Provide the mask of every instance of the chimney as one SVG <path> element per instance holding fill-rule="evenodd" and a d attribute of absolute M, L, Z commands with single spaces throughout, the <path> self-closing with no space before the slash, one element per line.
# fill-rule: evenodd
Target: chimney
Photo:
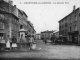
<path fill-rule="evenodd" d="M 13 1 L 9 0 L 9 4 L 13 6 Z"/>
<path fill-rule="evenodd" d="M 75 11 L 76 10 L 76 6 L 74 5 L 73 7 L 73 11 Z"/>
<path fill-rule="evenodd" d="M 13 6 L 16 7 L 16 5 Z"/>

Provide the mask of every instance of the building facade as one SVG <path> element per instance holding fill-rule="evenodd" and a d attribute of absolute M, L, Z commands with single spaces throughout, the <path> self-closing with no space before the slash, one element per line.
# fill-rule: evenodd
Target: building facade
<path fill-rule="evenodd" d="M 19 42 L 20 38 L 20 34 L 19 31 L 24 29 L 26 32 L 25 32 L 25 36 L 23 36 L 25 39 L 24 39 L 26 42 L 26 38 L 25 37 L 29 31 L 31 33 L 29 34 L 34 33 L 35 35 L 36 32 L 33 25 L 32 26 L 32 22 L 31 24 L 27 19 L 28 17 L 25 12 L 17 8 L 15 4 L 13 7 L 13 2 L 9 0 L 5 1 L 4 0 L 0 0 L 0 43 L 4 43 L 2 42 L 6 43 L 5 42 L 8 34 L 10 39 L 11 38 L 14 36 L 17 38 L 17 42 Z"/>
<path fill-rule="evenodd" d="M 18 41 L 20 43 L 22 43 L 22 48 L 25 48 L 27 43 L 28 43 L 27 36 L 28 34 L 32 35 L 33 33 L 33 36 L 36 32 L 34 29 L 34 28 L 33 24 L 29 21 L 28 21 L 27 17 L 28 19 L 28 17 L 25 12 L 19 9 L 18 8 L 18 12 L 19 24 L 19 38 L 21 38 L 21 35 L 23 35 L 22 39 L 24 40 L 21 42 L 19 41 L 20 39 Z"/>
<path fill-rule="evenodd" d="M 49 30 L 41 32 L 41 39 L 51 39 L 51 35 L 53 34 L 53 31 L 47 31 Z"/>
<path fill-rule="evenodd" d="M 55 38 L 59 38 L 59 31 L 58 31 L 53 34 L 55 34 Z"/>
<path fill-rule="evenodd" d="M 29 20 L 28 22 L 28 26 L 27 24 L 28 28 L 28 34 L 31 34 L 35 36 L 36 34 L 36 32 L 33 25 Z"/>
<path fill-rule="evenodd" d="M 41 38 L 41 34 L 36 34 L 36 40 L 40 40 Z"/>
<path fill-rule="evenodd" d="M 80 43 L 80 27 L 79 29 L 80 25 L 80 8 L 75 9 L 75 6 L 73 6 L 73 11 L 68 15 L 59 21 L 59 34 L 62 38 L 63 36 L 63 40 L 68 42 L 75 43 Z"/>
<path fill-rule="evenodd" d="M 8 3 L 4 1 L 0 1 L 0 40 L 1 38 L 0 43 L 2 43 L 6 38 L 8 34 L 10 39 L 11 38 L 13 37 L 11 36 L 16 36 L 14 37 L 18 38 L 19 24 L 19 18 L 12 13 L 13 11 L 14 6 L 13 6 Z"/>

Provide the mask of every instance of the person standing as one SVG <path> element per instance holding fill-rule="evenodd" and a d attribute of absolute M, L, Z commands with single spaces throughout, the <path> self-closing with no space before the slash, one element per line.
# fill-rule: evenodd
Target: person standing
<path fill-rule="evenodd" d="M 47 42 L 46 38 L 45 37 L 44 39 L 45 45 Z"/>
<path fill-rule="evenodd" d="M 17 43 L 16 45 L 17 40 L 14 35 L 12 38 L 12 49 L 16 49 L 17 47 Z"/>
<path fill-rule="evenodd" d="M 30 48 L 29 37 L 31 36 L 29 35 L 26 36 L 27 43 L 27 47 Z"/>
<path fill-rule="evenodd" d="M 7 35 L 6 44 L 6 49 L 9 50 L 10 50 L 10 40 L 9 35 Z"/>
<path fill-rule="evenodd" d="M 32 37 L 32 42 L 31 49 L 36 49 L 36 44 L 34 35 L 32 35 L 31 39 Z"/>
<path fill-rule="evenodd" d="M 29 49 L 32 49 L 32 44 L 34 40 L 32 36 L 30 34 L 29 41 Z"/>

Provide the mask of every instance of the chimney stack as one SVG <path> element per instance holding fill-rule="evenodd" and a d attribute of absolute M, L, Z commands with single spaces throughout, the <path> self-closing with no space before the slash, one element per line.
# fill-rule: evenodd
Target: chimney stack
<path fill-rule="evenodd" d="M 16 5 L 13 6 L 16 7 Z"/>
<path fill-rule="evenodd" d="M 73 7 L 73 11 L 75 11 L 76 10 L 76 6 L 74 5 Z"/>

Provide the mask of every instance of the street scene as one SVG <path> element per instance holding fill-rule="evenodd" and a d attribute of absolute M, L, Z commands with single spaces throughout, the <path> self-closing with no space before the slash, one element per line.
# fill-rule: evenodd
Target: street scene
<path fill-rule="evenodd" d="M 54 60 L 58 59 L 63 60 L 69 59 L 67 60 L 75 60 L 80 59 L 80 0 L 64 0 L 66 1 L 62 0 L 52 0 L 47 1 L 45 0 L 26 0 L 0 0 L 0 59 L 5 60 L 14 60 L 14 59 L 18 60 L 22 59 L 21 60 L 25 59 L 24 60 Z"/>
<path fill-rule="evenodd" d="M 48 42 L 47 43 L 46 45 L 42 40 L 36 40 L 36 44 L 37 42 L 36 46 L 37 45 L 35 50 L 24 49 L 19 51 L 14 50 L 16 51 L 12 51 L 8 52 L 10 51 L 2 52 L 0 53 L 0 57 L 4 58 L 8 58 L 6 57 L 11 58 L 27 58 L 40 59 L 44 59 L 42 60 L 46 59 L 44 60 L 49 59 L 75 59 L 73 60 L 77 59 L 80 59 L 80 46 L 70 45 L 60 45 L 52 44 Z"/>

